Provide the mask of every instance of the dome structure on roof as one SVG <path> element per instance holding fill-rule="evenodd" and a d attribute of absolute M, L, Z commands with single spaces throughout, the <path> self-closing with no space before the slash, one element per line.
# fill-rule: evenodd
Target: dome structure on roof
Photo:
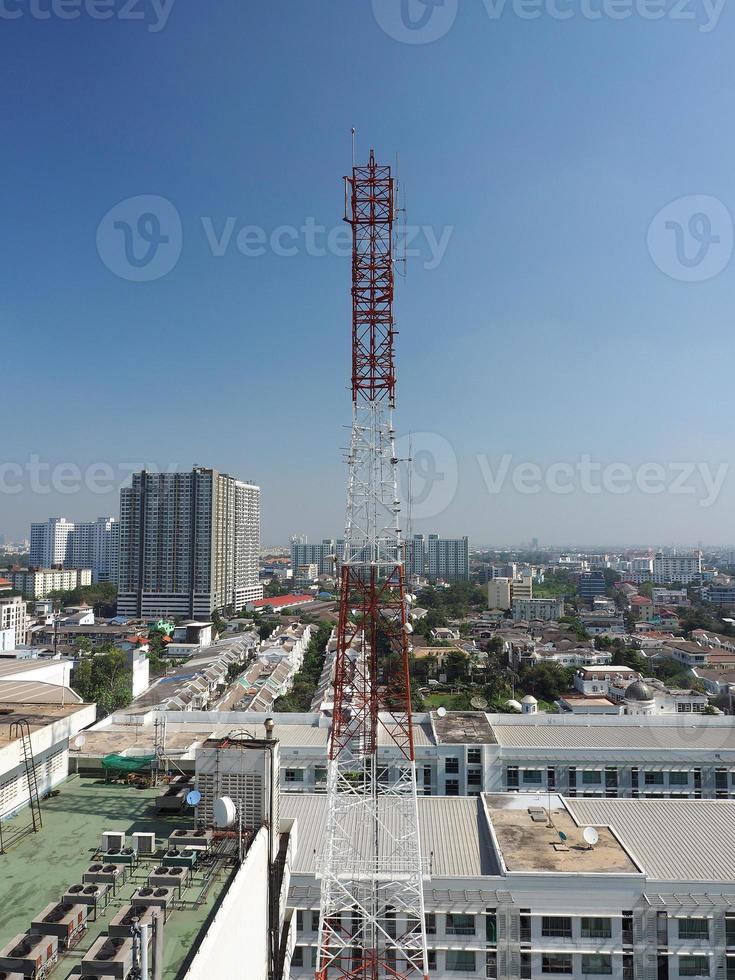
<path fill-rule="evenodd" d="M 536 698 L 533 695 L 529 694 L 522 697 L 522 704 L 537 704 L 538 702 Z"/>
<path fill-rule="evenodd" d="M 654 695 L 650 687 L 639 680 L 633 682 L 626 688 L 625 695 L 626 701 L 650 702 L 654 700 Z"/>

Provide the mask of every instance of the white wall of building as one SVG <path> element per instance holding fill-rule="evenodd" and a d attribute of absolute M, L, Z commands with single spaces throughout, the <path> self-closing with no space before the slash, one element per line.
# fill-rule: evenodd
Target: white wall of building
<path fill-rule="evenodd" d="M 230 887 L 207 932 L 186 975 L 186 980 L 266 980 L 268 960 L 268 933 L 267 866 L 268 840 L 266 828 L 262 828 L 257 834 L 237 875 Z"/>

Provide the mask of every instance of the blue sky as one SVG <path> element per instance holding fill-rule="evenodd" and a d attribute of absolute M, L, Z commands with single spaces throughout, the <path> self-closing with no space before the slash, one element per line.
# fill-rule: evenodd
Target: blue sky
<path fill-rule="evenodd" d="M 427 44 L 401 22 L 399 0 L 174 1 L 165 22 L 151 1 L 108 0 L 109 21 L 90 16 L 90 1 L 4 0 L 0 5 L 0 60 L 4 77 L 0 326 L 5 419 L 1 455 L 0 532 L 26 535 L 28 522 L 55 514 L 78 518 L 117 511 L 116 494 L 90 491 L 90 466 L 105 463 L 115 476 L 97 482 L 110 488 L 134 465 L 190 467 L 195 461 L 254 480 L 263 486 L 263 540 L 274 544 L 301 530 L 314 538 L 341 531 L 346 476 L 340 454 L 349 421 L 349 261 L 337 249 L 307 248 L 304 222 L 330 229 L 340 226 L 351 125 L 356 127 L 359 158 L 372 146 L 389 163 L 397 152 L 417 251 L 398 290 L 399 431 L 412 431 L 433 472 L 414 529 L 469 535 L 474 542 L 732 542 L 735 491 L 732 461 L 734 259 L 730 257 L 735 194 L 732 106 L 735 11 L 700 2 L 573 0 L 497 10 L 489 0 L 448 0 L 435 11 L 406 0 L 409 18 L 457 18 L 441 37 Z M 147 282 L 122 278 L 109 254 L 123 234 L 106 216 L 117 203 L 144 195 L 168 200 L 181 221 L 181 255 L 167 274 Z M 579 460 L 587 456 L 601 467 L 629 467 L 631 490 L 591 492 L 580 484 Z M 262 229 L 265 254 L 243 255 L 235 242 L 244 225 Z M 661 466 L 656 492 L 641 492 L 640 468 Z M 538 490 L 520 493 L 522 464 L 538 467 Z M 280 225 L 296 231 L 282 240 L 296 255 L 278 255 L 271 236 Z M 212 251 L 230 217 L 232 236 Z M 31 480 L 32 459 L 49 470 Z M 135 203 L 116 213 L 124 225 Z M 507 479 L 494 479 L 508 457 Z"/>

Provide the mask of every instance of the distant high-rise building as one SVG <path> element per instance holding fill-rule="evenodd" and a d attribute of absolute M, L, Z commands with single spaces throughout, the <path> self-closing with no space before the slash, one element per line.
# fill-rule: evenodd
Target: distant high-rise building
<path fill-rule="evenodd" d="M 304 535 L 291 537 L 291 560 L 295 584 L 304 584 L 300 577 L 299 569 L 306 569 L 313 565 L 317 566 L 317 575 L 337 575 L 344 550 L 344 540 L 324 539 L 318 544 L 310 544 Z"/>
<path fill-rule="evenodd" d="M 667 555 L 660 552 L 655 555 L 653 562 L 652 581 L 657 584 L 666 584 L 674 582 L 680 582 L 685 585 L 701 580 L 702 572 L 702 556 L 700 551 L 687 555 Z"/>
<path fill-rule="evenodd" d="M 579 595 L 582 599 L 590 602 L 597 596 L 604 595 L 606 590 L 606 580 L 603 572 L 599 571 L 580 574 L 578 588 Z"/>
<path fill-rule="evenodd" d="M 61 566 L 71 569 L 90 568 L 93 582 L 117 582 L 119 523 L 114 517 L 103 517 L 91 522 L 70 522 L 63 518 L 54 517 L 42 522 L 31 524 L 29 562 L 31 567 L 46 568 Z"/>
<path fill-rule="evenodd" d="M 118 612 L 122 615 L 143 617 L 169 615 L 208 618 L 213 611 L 230 607 L 240 612 L 247 602 L 263 597 L 263 588 L 258 579 L 260 543 L 260 488 L 211 469 L 196 467 L 190 472 L 161 474 L 144 471 L 133 475 L 131 487 L 121 490 Z"/>
<path fill-rule="evenodd" d="M 428 537 L 427 558 L 427 572 L 430 579 L 452 582 L 469 580 L 469 545 L 467 536 L 456 539 L 445 539 L 433 534 Z"/>

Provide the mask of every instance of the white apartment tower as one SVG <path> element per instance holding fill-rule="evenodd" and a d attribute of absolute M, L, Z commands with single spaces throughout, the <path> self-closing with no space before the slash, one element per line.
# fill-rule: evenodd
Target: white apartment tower
<path fill-rule="evenodd" d="M 133 475 L 131 487 L 121 490 L 118 613 L 130 616 L 186 616 L 208 618 L 213 611 L 231 607 L 239 612 L 247 602 L 263 597 L 258 575 L 260 543 L 260 488 L 211 469 L 196 467 L 190 472 L 160 474 L 143 471 Z"/>
<path fill-rule="evenodd" d="M 40 568 L 51 568 L 58 566 L 73 569 L 90 568 L 93 582 L 117 582 L 119 524 L 116 518 L 103 517 L 91 522 L 71 522 L 62 517 L 55 517 L 43 522 L 31 523 L 30 540 L 30 566 Z"/>

